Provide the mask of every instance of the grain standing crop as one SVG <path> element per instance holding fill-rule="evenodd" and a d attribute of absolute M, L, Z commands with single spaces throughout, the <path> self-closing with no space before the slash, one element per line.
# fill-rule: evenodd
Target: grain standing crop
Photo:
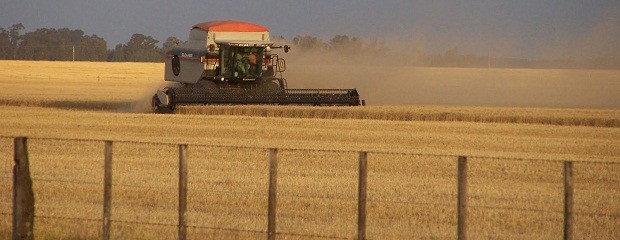
<path fill-rule="evenodd" d="M 481 238 L 555 238 L 562 235 L 562 160 L 575 160 L 575 238 L 615 239 L 619 236 L 620 166 L 607 164 L 620 162 L 620 134 L 618 110 L 466 107 L 448 106 L 370 106 L 357 108 L 272 106 L 230 106 L 182 107 L 174 115 L 157 115 L 134 110 L 162 84 L 160 64 L 31 62 L 2 61 L 0 75 L 0 137 L 0 152 L 0 173 L 9 177 L 12 165 L 12 136 L 28 136 L 35 191 L 37 198 L 35 235 L 45 238 L 96 238 L 101 231 L 103 167 L 103 140 L 114 140 L 112 231 L 113 238 L 176 238 L 178 143 L 188 143 L 188 221 L 189 239 L 218 238 L 252 239 L 265 237 L 266 226 L 268 162 L 266 148 L 279 147 L 277 231 L 281 237 L 296 237 L 294 234 L 349 238 L 356 237 L 357 151 L 368 150 L 368 237 L 384 239 L 420 238 L 455 238 L 456 155 L 470 156 L 470 236 Z M 0 195 L 0 213 L 11 212 L 10 181 L 2 179 Z M 0 215 L 0 238 L 9 238 L 10 215 Z M 55 140 L 46 138 L 83 139 L 79 140 Z"/>
<path fill-rule="evenodd" d="M 515 109 L 509 108 L 473 107 L 443 106 L 382 106 L 350 107 L 315 107 L 293 106 L 266 106 L 193 106 L 181 107 L 176 111 L 181 114 L 251 116 L 298 118 L 350 119 L 365 119 L 399 121 L 440 121 L 506 123 L 521 123 L 576 126 L 620 127 L 620 110 L 592 110 L 576 109 L 572 110 L 560 109 L 521 108 Z"/>

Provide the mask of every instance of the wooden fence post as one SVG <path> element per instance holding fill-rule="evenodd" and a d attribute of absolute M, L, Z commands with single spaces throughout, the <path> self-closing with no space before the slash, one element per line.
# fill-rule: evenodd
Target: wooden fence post
<path fill-rule="evenodd" d="M 564 163 L 564 239 L 567 240 L 572 239 L 572 226 L 573 218 L 572 214 L 573 210 L 573 191 L 572 168 L 572 162 L 566 160 Z"/>
<path fill-rule="evenodd" d="M 458 165 L 457 170 L 458 174 L 457 179 L 458 177 L 457 190 L 458 188 L 457 197 L 457 237 L 459 240 L 463 240 L 467 239 L 467 156 L 458 156 Z"/>
<path fill-rule="evenodd" d="M 278 149 L 272 147 L 269 151 L 269 178 L 268 213 L 268 240 L 274 240 L 276 236 L 276 209 L 277 203 L 276 199 L 277 193 L 277 157 Z"/>
<path fill-rule="evenodd" d="M 18 137 L 14 139 L 14 158 L 13 181 L 13 239 L 34 239 L 33 231 L 34 225 L 34 194 L 32 186 L 32 180 L 30 175 L 27 145 L 27 137 Z"/>
<path fill-rule="evenodd" d="M 186 162 L 188 145 L 184 144 L 179 145 L 179 192 L 178 227 L 178 240 L 186 240 L 186 213 L 187 191 L 187 166 Z"/>
<path fill-rule="evenodd" d="M 359 172 L 358 195 L 358 239 L 362 240 L 366 239 L 366 209 L 367 187 L 367 152 L 359 152 Z"/>
<path fill-rule="evenodd" d="M 103 204 L 102 239 L 105 240 L 109 240 L 110 238 L 111 199 L 112 177 L 112 149 L 113 145 L 112 141 L 105 141 L 104 156 L 104 185 Z"/>

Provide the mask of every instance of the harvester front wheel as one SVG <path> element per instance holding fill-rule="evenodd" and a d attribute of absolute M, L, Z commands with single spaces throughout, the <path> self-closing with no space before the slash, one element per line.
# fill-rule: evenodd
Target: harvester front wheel
<path fill-rule="evenodd" d="M 155 94 L 152 99 L 152 103 L 151 104 L 154 112 L 157 113 L 164 114 L 168 114 L 173 112 L 175 108 L 174 105 L 163 105 L 157 96 L 157 94 Z"/>

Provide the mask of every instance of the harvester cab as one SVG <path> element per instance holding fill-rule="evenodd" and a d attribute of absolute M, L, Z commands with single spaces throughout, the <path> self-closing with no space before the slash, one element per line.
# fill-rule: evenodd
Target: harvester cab
<path fill-rule="evenodd" d="M 243 83 L 254 84 L 269 82 L 275 79 L 278 72 L 278 77 L 283 80 L 282 73 L 286 68 L 284 59 L 271 52 L 273 43 L 231 42 L 216 42 L 219 49 L 219 60 L 214 68 L 216 79 L 223 81 L 227 81 L 231 84 L 236 84 L 238 85 Z M 288 46 L 283 47 L 288 50 Z"/>
<path fill-rule="evenodd" d="M 152 105 L 155 112 L 162 113 L 172 113 L 177 105 L 202 104 L 281 104 L 304 105 L 345 105 L 356 106 L 362 104 L 356 89 L 288 89 L 286 81 L 282 74 L 286 69 L 286 62 L 272 51 L 281 48 L 287 53 L 290 49 L 287 45 L 281 46 L 276 46 L 270 41 L 268 29 L 262 26 L 251 23 L 236 21 L 214 21 L 195 24 L 191 30 L 188 41 L 177 45 L 173 49 L 166 53 L 164 77 L 166 81 L 177 82 L 176 86 L 170 86 L 158 91 L 152 98 Z"/>
<path fill-rule="evenodd" d="M 264 48 L 248 47 L 236 47 L 228 45 L 226 46 L 220 47 L 222 57 L 220 61 L 224 63 L 221 68 L 220 74 L 237 78 L 252 80 L 254 80 L 262 76 L 262 67 Z"/>

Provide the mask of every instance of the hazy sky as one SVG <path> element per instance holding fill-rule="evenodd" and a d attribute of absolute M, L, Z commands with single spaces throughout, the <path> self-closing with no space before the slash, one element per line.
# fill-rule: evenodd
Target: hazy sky
<path fill-rule="evenodd" d="M 22 22 L 28 32 L 41 28 L 59 28 L 82 29 L 87 35 L 96 34 L 106 39 L 110 48 L 119 43 L 126 43 L 133 33 L 142 33 L 163 41 L 171 35 L 185 40 L 192 25 L 199 22 L 222 19 L 234 19 L 255 22 L 270 28 L 273 35 L 282 35 L 288 39 L 305 34 L 328 40 L 338 34 L 385 41 L 390 49 L 419 50 L 436 53 L 456 47 L 463 53 L 490 54 L 494 56 L 528 58 L 620 57 L 620 0 L 463 0 L 459 1 L 373 0 L 324 0 L 302 1 L 267 0 L 185 1 L 153 0 L 0 0 L 0 27 L 8 28 L 15 23 Z"/>

